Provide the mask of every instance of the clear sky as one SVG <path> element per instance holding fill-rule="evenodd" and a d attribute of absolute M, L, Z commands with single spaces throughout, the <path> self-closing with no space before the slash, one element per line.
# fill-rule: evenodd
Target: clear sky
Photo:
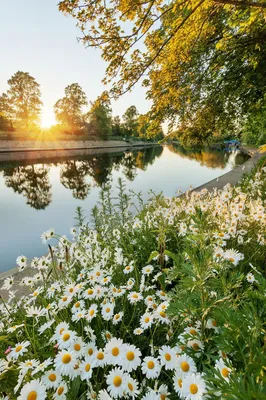
<path fill-rule="evenodd" d="M 79 33 L 75 20 L 60 13 L 57 8 L 58 0 L 0 0 L 0 38 L 0 94 L 7 90 L 7 80 L 18 70 L 29 72 L 41 86 L 43 106 L 43 113 L 42 120 L 44 125 L 54 124 L 53 106 L 57 100 L 64 96 L 64 89 L 67 85 L 75 82 L 79 83 L 87 95 L 89 100 L 93 101 L 105 88 L 101 82 L 104 75 L 106 65 L 100 56 L 100 51 L 91 48 L 86 49 L 77 40 Z M 112 104 L 114 115 L 122 115 L 126 109 L 134 103 L 141 114 L 147 112 L 151 103 L 145 99 L 145 90 L 138 85 L 133 91 Z"/>

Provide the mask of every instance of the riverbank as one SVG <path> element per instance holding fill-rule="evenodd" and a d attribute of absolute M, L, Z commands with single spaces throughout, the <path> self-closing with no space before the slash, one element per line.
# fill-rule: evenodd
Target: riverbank
<path fill-rule="evenodd" d="M 249 173 L 257 164 L 260 159 L 265 156 L 266 152 L 260 152 L 260 150 L 255 148 L 251 148 L 246 146 L 242 146 L 240 150 L 244 152 L 251 157 L 245 162 L 243 164 L 236 167 L 232 170 L 224 174 L 217 178 L 207 182 L 193 189 L 192 191 L 196 191 L 198 192 L 204 189 L 211 191 L 215 188 L 219 190 L 223 188 L 227 184 L 234 186 L 242 179 L 243 175 Z"/>
<path fill-rule="evenodd" d="M 56 157 L 74 156 L 79 155 L 89 155 L 94 153 L 95 149 L 97 149 L 97 153 L 104 152 L 114 151 L 119 148 L 120 150 L 124 151 L 128 149 L 139 147 L 149 147 L 158 145 L 159 143 L 139 141 L 119 141 L 115 140 L 101 141 L 86 141 L 82 140 L 76 141 L 20 141 L 2 140 L 0 143 L 0 162 L 9 161 L 16 161 L 32 159 L 36 160 L 40 159 Z"/>

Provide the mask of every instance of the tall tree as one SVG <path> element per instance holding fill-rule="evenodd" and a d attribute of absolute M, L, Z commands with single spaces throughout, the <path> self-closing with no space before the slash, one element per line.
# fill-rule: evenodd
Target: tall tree
<path fill-rule="evenodd" d="M 78 83 L 73 83 L 65 88 L 65 95 L 63 98 L 58 100 L 54 106 L 54 110 L 57 121 L 63 125 L 69 128 L 75 128 L 80 127 L 84 124 L 83 113 L 83 107 L 87 105 L 88 103 L 86 94 Z"/>
<path fill-rule="evenodd" d="M 181 125 L 191 125 L 197 123 L 196 115 L 201 115 L 200 110 L 206 108 L 212 112 L 215 129 L 224 130 L 230 120 L 240 121 L 252 107 L 263 98 L 266 91 L 266 23 L 266 4 L 264 0 L 171 0 L 149 0 L 140 2 L 136 0 L 115 0 L 106 4 L 103 0 L 63 0 L 59 2 L 59 10 L 72 15 L 77 20 L 82 32 L 81 39 L 86 46 L 97 46 L 101 49 L 103 58 L 108 64 L 105 83 L 113 82 L 112 93 L 116 97 L 130 90 L 138 82 L 142 82 L 147 88 L 148 97 L 153 100 L 153 117 L 160 121 L 171 120 L 173 126 L 177 122 Z"/>
<path fill-rule="evenodd" d="M 138 118 L 139 114 L 135 105 L 133 105 L 129 107 L 123 115 L 123 120 L 126 133 L 130 136 L 138 136 Z"/>
<path fill-rule="evenodd" d="M 6 107 L 10 110 L 7 112 L 11 115 L 15 125 L 20 126 L 18 127 L 28 128 L 36 125 L 39 121 L 41 110 L 42 103 L 41 98 L 41 93 L 40 86 L 32 76 L 27 72 L 17 71 L 8 81 L 9 88 L 7 91 L 7 95 L 2 95 L 5 96 Z"/>
<path fill-rule="evenodd" d="M 10 100 L 7 95 L 8 94 L 3 93 L 0 97 L 0 130 L 5 130 L 12 129 L 13 127 L 13 112 L 12 108 L 10 104 Z"/>
<path fill-rule="evenodd" d="M 96 101 L 91 103 L 91 108 L 89 112 L 86 116 L 89 122 L 88 129 L 89 135 L 93 136 L 100 137 L 105 140 L 111 135 L 112 129 L 112 119 L 111 112 L 112 112 L 110 99 L 108 93 L 103 91 L 102 95 L 97 98 Z"/>

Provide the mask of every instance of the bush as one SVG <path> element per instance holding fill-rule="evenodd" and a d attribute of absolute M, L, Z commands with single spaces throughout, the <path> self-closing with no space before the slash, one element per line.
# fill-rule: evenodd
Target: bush
<path fill-rule="evenodd" d="M 265 206 L 266 168 L 262 167 L 251 177 L 246 177 L 240 186 L 233 188 L 228 185 L 221 191 L 189 193 L 177 198 L 168 198 L 152 195 L 148 203 L 144 204 L 139 194 L 126 194 L 123 182 L 119 181 L 119 196 L 113 199 L 108 187 L 102 192 L 100 205 L 93 209 L 93 226 L 86 224 L 80 208 L 77 215 L 77 226 L 71 229 L 72 241 L 50 230 L 41 235 L 44 242 L 56 239 L 59 245 L 50 247 L 48 256 L 34 259 L 30 264 L 36 271 L 35 276 L 23 278 L 21 283 L 29 293 L 17 301 L 12 290 L 13 278 L 6 278 L 2 289 L 9 290 L 9 294 L 1 306 L 0 377 L 0 393 L 10 399 L 86 399 L 139 398 L 147 400 L 184 399 L 190 400 L 211 399 L 265 399 L 265 322 L 266 318 L 265 297 L 266 219 Z M 22 256 L 16 261 L 22 271 L 27 265 L 27 259 Z M 136 210 L 135 217 L 131 211 L 133 203 Z"/>

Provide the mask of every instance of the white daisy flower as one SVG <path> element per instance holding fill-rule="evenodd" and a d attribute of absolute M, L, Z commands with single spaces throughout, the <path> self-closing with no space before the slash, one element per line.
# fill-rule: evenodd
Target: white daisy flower
<path fill-rule="evenodd" d="M 141 363 L 141 354 L 140 350 L 133 345 L 124 344 L 123 361 L 122 359 L 121 365 L 123 369 L 129 372 L 136 369 Z"/>
<path fill-rule="evenodd" d="M 160 397 L 160 400 L 169 400 L 170 391 L 169 393 L 168 388 L 165 384 L 162 384 L 158 389 L 158 393 Z"/>
<path fill-rule="evenodd" d="M 108 390 L 113 398 L 123 397 L 124 390 L 125 391 L 127 391 L 127 381 L 128 375 L 123 372 L 120 368 L 116 368 L 112 370 L 111 370 L 108 375 L 106 381 L 106 382 L 108 386 Z"/>
<path fill-rule="evenodd" d="M 37 366 L 32 373 L 32 375 L 34 375 L 45 370 L 45 369 L 53 363 L 53 361 L 51 357 L 49 357 Z"/>
<path fill-rule="evenodd" d="M 86 299 L 94 299 L 96 295 L 96 293 L 95 289 L 91 288 L 89 288 L 83 293 L 83 297 Z"/>
<path fill-rule="evenodd" d="M 107 364 L 106 359 L 104 351 L 101 349 L 94 351 L 94 359 L 95 367 L 103 367 Z"/>
<path fill-rule="evenodd" d="M 78 357 L 76 358 L 80 358 L 84 355 L 85 349 L 85 345 L 82 339 L 81 338 L 78 338 L 70 345 L 69 349 Z"/>
<path fill-rule="evenodd" d="M 45 386 L 39 381 L 41 380 L 33 380 L 30 382 L 25 384 L 20 393 L 20 396 L 18 396 L 17 400 L 45 400 L 46 398 L 46 391 Z"/>
<path fill-rule="evenodd" d="M 207 328 L 210 329 L 214 329 L 216 333 L 217 332 L 219 331 L 219 330 L 217 326 L 217 321 L 214 319 L 208 319 L 206 325 Z"/>
<path fill-rule="evenodd" d="M 134 399 L 136 396 L 137 398 L 140 392 L 139 388 L 139 384 L 137 380 L 129 376 L 131 375 L 127 375 L 126 380 L 126 391 L 129 395 L 131 397 Z"/>
<path fill-rule="evenodd" d="M 124 313 L 122 312 L 120 312 L 116 314 L 113 316 L 113 324 L 116 325 L 121 321 L 122 321 L 122 320 Z"/>
<path fill-rule="evenodd" d="M 130 265 L 126 266 L 123 270 L 124 274 L 128 274 L 133 271 L 134 268 L 133 265 Z"/>
<path fill-rule="evenodd" d="M 49 240 L 53 237 L 54 237 L 55 233 L 55 230 L 53 229 L 51 229 L 47 231 L 42 233 L 41 237 L 43 244 L 46 244 L 48 241 Z"/>
<path fill-rule="evenodd" d="M 159 362 L 156 358 L 152 357 L 145 357 L 142 364 L 142 370 L 143 374 L 145 374 L 148 379 L 151 379 L 158 378 L 159 375 L 161 371 L 161 366 Z"/>
<path fill-rule="evenodd" d="M 179 373 L 180 372 L 175 372 L 175 374 L 173 378 L 173 381 L 175 392 L 178 393 L 179 396 L 182 397 L 182 393 L 183 379 L 183 374 Z"/>
<path fill-rule="evenodd" d="M 201 400 L 203 399 L 206 392 L 206 385 L 203 379 L 200 374 L 196 374 L 194 373 L 192 374 L 187 376 L 183 379 L 182 386 L 182 393 L 186 400 Z"/>
<path fill-rule="evenodd" d="M 10 351 L 9 356 L 12 359 L 18 359 L 18 357 L 22 355 L 29 350 L 27 349 L 30 345 L 30 342 L 28 341 L 24 341 L 26 342 L 21 342 L 17 343 L 15 347 L 11 349 L 11 353 Z"/>
<path fill-rule="evenodd" d="M 77 333 L 70 330 L 66 330 L 64 329 L 62 333 L 58 338 L 58 347 L 61 349 L 66 349 L 70 347 L 74 342 L 77 338 Z"/>
<path fill-rule="evenodd" d="M 129 293 L 127 297 L 129 301 L 131 304 L 135 304 L 143 299 L 143 297 L 140 293 L 134 292 L 130 292 L 132 293 Z"/>
<path fill-rule="evenodd" d="M 131 290 L 133 287 L 135 283 L 135 282 L 134 278 L 132 278 L 128 280 L 126 286 L 127 290 Z"/>
<path fill-rule="evenodd" d="M 192 348 L 195 352 L 200 352 L 204 350 L 204 346 L 202 342 L 200 340 L 194 339 L 195 340 L 190 340 L 187 342 L 187 346 Z"/>
<path fill-rule="evenodd" d="M 137 328 L 135 329 L 134 329 L 133 333 L 136 335 L 140 335 L 145 331 L 141 328 Z"/>
<path fill-rule="evenodd" d="M 55 394 L 54 392 L 53 399 L 56 400 L 66 400 L 66 395 L 68 391 L 68 388 L 65 382 L 60 382 L 60 383 L 56 389 Z"/>
<path fill-rule="evenodd" d="M 142 272 L 143 274 L 148 276 L 149 275 L 153 272 L 154 268 L 152 265 L 148 265 L 142 268 Z"/>
<path fill-rule="evenodd" d="M 26 257 L 22 255 L 23 256 L 19 256 L 16 260 L 17 265 L 19 266 L 19 270 L 22 271 L 27 265 L 27 259 Z"/>
<path fill-rule="evenodd" d="M 108 321 L 113 318 L 114 306 L 114 304 L 110 303 L 105 304 L 102 308 L 102 311 L 101 311 L 103 319 L 106 321 Z"/>
<path fill-rule="evenodd" d="M 189 375 L 196 372 L 196 366 L 194 360 L 190 357 L 185 354 L 181 355 L 182 356 L 177 357 L 177 362 L 176 367 L 177 373 L 179 373 L 184 377 L 187 375 Z"/>
<path fill-rule="evenodd" d="M 62 350 L 56 355 L 54 364 L 57 371 L 62 375 L 70 376 L 70 377 L 74 376 L 75 370 L 74 372 L 74 367 L 75 367 L 77 363 L 77 359 L 74 353 L 66 350 Z"/>
<path fill-rule="evenodd" d="M 101 400 L 112 400 L 112 398 L 111 398 L 106 390 L 100 390 L 98 395 L 98 399 Z"/>
<path fill-rule="evenodd" d="M 222 358 L 221 358 L 215 362 L 215 368 L 219 370 L 221 374 L 222 377 L 228 382 L 229 382 L 229 377 L 232 370 L 227 366 Z"/>
<path fill-rule="evenodd" d="M 79 368 L 80 374 L 80 378 L 83 380 L 88 380 L 91 378 L 92 374 L 92 370 L 94 366 L 94 361 L 92 357 L 86 357 L 85 360 L 80 363 Z"/>
<path fill-rule="evenodd" d="M 252 273 L 248 273 L 246 276 L 246 280 L 250 283 L 252 283 L 250 284 L 254 283 L 255 279 L 254 275 Z"/>
<path fill-rule="evenodd" d="M 123 361 L 125 351 L 125 347 L 123 342 L 121 339 L 113 338 L 105 345 L 104 351 L 107 363 L 111 365 L 121 365 L 122 359 Z"/>
<path fill-rule="evenodd" d="M 145 315 L 144 313 L 140 319 L 140 322 L 141 328 L 145 330 L 146 329 L 150 328 L 153 323 L 154 319 L 153 315 L 150 313 L 145 313 Z"/>
<path fill-rule="evenodd" d="M 7 329 L 8 334 L 9 333 L 13 333 L 14 332 L 21 327 L 25 326 L 23 325 L 25 324 L 18 324 L 20 325 L 15 325 Z"/>
<path fill-rule="evenodd" d="M 84 349 L 84 353 L 86 356 L 90 356 L 90 357 L 94 356 L 94 355 L 97 350 L 97 348 L 95 342 L 91 342 L 87 344 L 86 345 Z"/>
<path fill-rule="evenodd" d="M 45 372 L 41 379 L 43 384 L 46 388 L 53 388 L 55 389 L 62 380 L 61 374 L 60 376 L 57 372 L 58 371 L 53 370 L 49 370 Z"/>
<path fill-rule="evenodd" d="M 91 305 L 87 312 L 87 320 L 90 321 L 97 315 L 97 308 L 98 310 L 97 303 L 96 305 L 95 303 Z"/>
<path fill-rule="evenodd" d="M 162 347 L 159 351 L 161 365 L 165 367 L 166 370 L 172 370 L 176 368 L 177 362 L 177 358 L 176 354 L 175 349 L 173 349 L 169 346 L 162 346 Z"/>

